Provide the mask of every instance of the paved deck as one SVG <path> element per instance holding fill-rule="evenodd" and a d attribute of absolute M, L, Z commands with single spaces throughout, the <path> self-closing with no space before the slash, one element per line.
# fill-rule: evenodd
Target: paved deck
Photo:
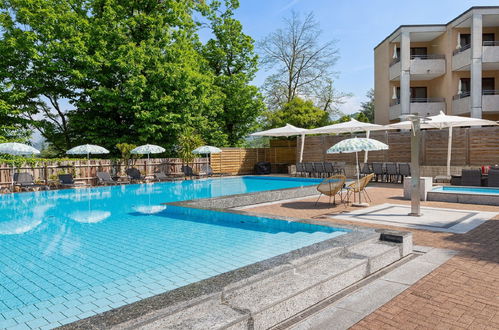
<path fill-rule="evenodd" d="M 417 282 L 399 295 L 356 324 L 353 329 L 495 329 L 499 329 L 499 215 L 464 234 L 406 228 L 413 233 L 414 244 L 455 250 L 461 252 Z M 363 225 L 370 227 L 391 228 L 387 225 L 337 219 L 331 219 L 330 215 L 337 215 L 359 209 L 342 205 L 332 206 L 327 203 L 328 198 L 322 198 L 315 207 L 315 197 L 296 201 L 292 201 L 257 207 L 246 210 L 261 213 L 327 220 L 336 223 Z M 401 199 L 403 192 L 400 185 L 378 184 L 371 187 L 369 191 L 372 201 L 371 205 L 379 205 L 384 203 L 409 205 L 409 202 Z M 493 212 L 499 212 L 499 207 L 435 202 L 422 202 L 422 206 Z M 395 230 L 401 227 L 390 227 Z"/>

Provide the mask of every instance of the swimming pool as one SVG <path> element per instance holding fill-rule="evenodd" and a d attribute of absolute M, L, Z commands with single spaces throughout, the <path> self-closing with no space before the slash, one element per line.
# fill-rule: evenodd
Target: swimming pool
<path fill-rule="evenodd" d="M 0 197 L 0 324 L 2 328 L 16 327 L 50 328 L 78 320 L 216 275 L 343 234 L 344 230 L 324 226 L 254 217 L 243 215 L 162 205 L 161 203 L 261 191 L 314 185 L 321 180 L 307 179 L 256 177 L 248 176 L 150 184 L 142 184 L 72 190 L 49 191 L 4 195 Z"/>
<path fill-rule="evenodd" d="M 499 195 L 499 188 L 478 187 L 474 187 L 452 186 L 442 186 L 440 187 L 436 187 L 432 189 L 432 191 L 445 192 L 452 193 L 459 192 L 457 193 L 476 194 L 490 194 Z"/>
<path fill-rule="evenodd" d="M 438 186 L 429 191 L 427 196 L 428 200 L 435 201 L 462 203 L 470 204 L 489 205 L 499 206 L 499 188 L 479 187 L 450 186 Z"/>

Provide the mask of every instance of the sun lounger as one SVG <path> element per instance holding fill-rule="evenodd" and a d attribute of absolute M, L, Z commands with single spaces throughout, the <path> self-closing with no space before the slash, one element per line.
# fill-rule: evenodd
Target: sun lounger
<path fill-rule="evenodd" d="M 67 188 L 80 187 L 87 186 L 89 185 L 83 182 L 78 182 L 74 181 L 72 174 L 60 174 L 59 176 L 58 174 L 59 182 L 60 186 L 62 186 L 63 188 Z"/>
<path fill-rule="evenodd" d="M 169 181 L 170 179 L 170 177 L 166 175 L 166 174 L 162 172 L 157 172 L 159 173 L 154 173 L 154 179 L 157 181 Z"/>
<path fill-rule="evenodd" d="M 103 185 L 118 185 L 122 183 L 128 183 L 126 182 L 118 182 L 112 179 L 112 178 L 108 172 L 97 172 L 97 174 L 98 184 Z"/>
<path fill-rule="evenodd" d="M 42 190 L 47 190 L 50 188 L 46 185 L 40 184 L 36 184 L 32 175 L 28 173 L 24 172 L 20 172 L 22 173 L 15 173 L 14 176 L 14 185 L 20 187 L 21 189 L 28 190 L 36 188 L 38 188 Z"/>
<path fill-rule="evenodd" d="M 137 168 L 128 168 L 125 172 L 131 182 L 143 182 L 145 179 Z"/>

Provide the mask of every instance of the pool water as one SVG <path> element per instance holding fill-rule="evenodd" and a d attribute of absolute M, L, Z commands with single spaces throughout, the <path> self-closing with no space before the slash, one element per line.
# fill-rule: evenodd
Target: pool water
<path fill-rule="evenodd" d="M 478 194 L 488 194 L 499 195 L 499 188 L 489 188 L 483 187 L 485 188 L 475 187 L 460 187 L 445 186 L 441 187 L 437 187 L 432 189 L 432 191 L 454 193 Z"/>
<path fill-rule="evenodd" d="M 343 234 L 344 230 L 321 226 L 218 212 L 161 205 L 167 202 L 304 186 L 316 184 L 320 180 L 285 178 L 251 177 L 234 177 L 201 180 L 40 192 L 4 195 L 0 197 L 0 328 L 50 328 L 75 321 L 219 274 Z"/>

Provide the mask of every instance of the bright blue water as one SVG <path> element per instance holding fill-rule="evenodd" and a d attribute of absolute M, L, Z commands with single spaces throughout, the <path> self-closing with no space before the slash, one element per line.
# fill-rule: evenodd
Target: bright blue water
<path fill-rule="evenodd" d="M 469 187 L 458 187 L 445 186 L 441 187 L 437 187 L 432 190 L 436 191 L 449 192 L 456 193 L 460 193 L 458 192 L 469 194 L 499 194 L 499 188 L 491 188 Z"/>
<path fill-rule="evenodd" d="M 303 186 L 316 184 L 320 180 L 258 177 L 228 178 L 68 190 L 4 195 L 0 197 L 0 328 L 16 327 L 49 328 L 90 316 L 225 272 L 343 234 L 343 231 L 328 227 L 207 211 L 160 205 L 167 202 Z"/>

